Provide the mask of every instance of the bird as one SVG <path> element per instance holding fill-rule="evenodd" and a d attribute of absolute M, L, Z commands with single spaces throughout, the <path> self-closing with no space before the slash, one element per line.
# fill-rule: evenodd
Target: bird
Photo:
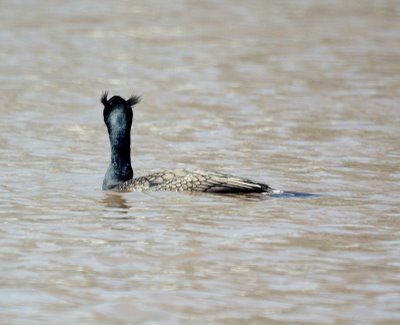
<path fill-rule="evenodd" d="M 149 192 L 156 191 L 197 192 L 204 192 L 220 194 L 249 194 L 258 193 L 267 195 L 282 194 L 284 191 L 271 188 L 269 185 L 251 180 L 247 178 L 237 177 L 223 173 L 197 169 L 193 170 L 181 169 L 169 169 L 157 172 L 144 176 L 134 177 L 131 161 L 131 132 L 133 111 L 133 107 L 141 101 L 140 96 L 133 95 L 126 100 L 120 96 L 116 95 L 108 99 L 108 93 L 106 90 L 101 97 L 101 102 L 104 106 L 103 114 L 104 122 L 107 128 L 109 137 L 111 156 L 109 165 L 103 180 L 102 189 L 106 191 L 124 192 L 139 191 Z"/>

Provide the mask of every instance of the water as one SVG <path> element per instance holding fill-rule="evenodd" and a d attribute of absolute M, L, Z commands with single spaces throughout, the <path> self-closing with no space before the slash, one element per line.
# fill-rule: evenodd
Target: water
<path fill-rule="evenodd" d="M 270 323 L 291 322 L 324 324 L 345 323 L 400 323 L 400 237 L 399 198 L 400 119 L 399 4 L 395 1 L 245 1 L 119 1 L 98 3 L 92 0 L 57 3 L 38 1 L 3 1 L 0 5 L 1 30 L 0 119 L 0 324 L 230 323 Z M 212 169 L 265 182 L 275 188 L 320 194 L 315 198 L 255 198 L 171 193 L 141 193 L 111 194 L 100 191 L 109 156 L 109 145 L 99 100 L 103 90 L 126 97 L 132 93 L 142 95 L 142 102 L 135 107 L 132 152 L 135 175 L 172 167 Z"/>

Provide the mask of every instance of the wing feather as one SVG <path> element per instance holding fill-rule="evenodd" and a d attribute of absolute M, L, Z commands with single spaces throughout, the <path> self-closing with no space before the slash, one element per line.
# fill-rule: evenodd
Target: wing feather
<path fill-rule="evenodd" d="M 182 169 L 173 169 L 151 174 L 146 176 L 135 178 L 122 184 L 118 189 L 121 191 L 131 191 L 135 190 L 148 191 L 181 191 L 202 192 L 225 193 L 252 193 L 271 192 L 272 190 L 268 185 L 251 181 L 250 179 L 236 177 L 221 173 L 200 170 L 190 171 Z"/>

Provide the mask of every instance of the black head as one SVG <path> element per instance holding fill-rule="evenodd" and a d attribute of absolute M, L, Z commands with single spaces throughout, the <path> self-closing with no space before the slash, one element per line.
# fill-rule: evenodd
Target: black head
<path fill-rule="evenodd" d="M 125 128 L 130 128 L 132 121 L 132 107 L 141 101 L 139 96 L 131 96 L 128 100 L 124 100 L 121 96 L 114 96 L 107 100 L 108 94 L 106 90 L 101 97 L 101 102 L 103 103 L 104 107 L 103 113 L 104 121 L 108 128 L 113 126 L 117 126 Z"/>

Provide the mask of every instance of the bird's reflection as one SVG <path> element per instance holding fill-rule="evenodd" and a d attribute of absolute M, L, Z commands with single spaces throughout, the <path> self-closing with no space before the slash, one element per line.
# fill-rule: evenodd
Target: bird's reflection
<path fill-rule="evenodd" d="M 102 202 L 106 208 L 118 209 L 119 212 L 124 213 L 128 213 L 128 211 L 130 207 L 127 203 L 127 202 L 123 195 L 116 193 L 105 193 L 105 195 L 102 200 Z"/>

